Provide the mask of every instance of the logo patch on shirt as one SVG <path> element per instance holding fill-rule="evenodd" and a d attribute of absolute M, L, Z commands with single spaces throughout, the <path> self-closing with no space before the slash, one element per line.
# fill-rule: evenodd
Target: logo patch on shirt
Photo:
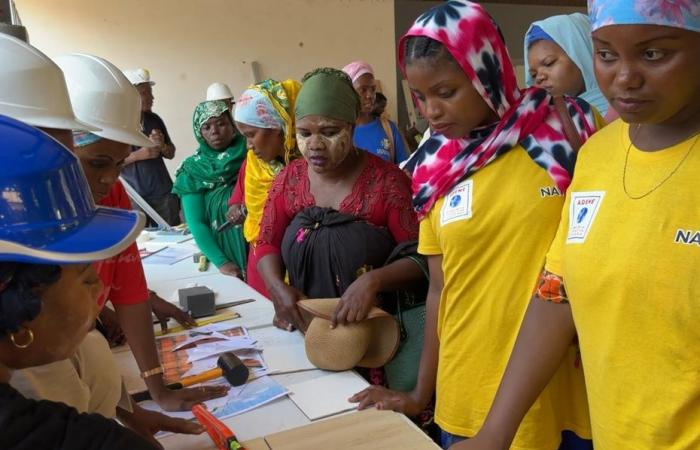
<path fill-rule="evenodd" d="M 472 203 L 473 181 L 471 178 L 456 185 L 450 193 L 446 196 L 441 210 L 440 221 L 441 227 L 452 222 L 468 219 L 472 217 Z"/>
<path fill-rule="evenodd" d="M 700 246 L 700 231 L 691 230 L 677 229 L 674 241 L 679 244 L 692 245 Z"/>
<path fill-rule="evenodd" d="M 589 192 L 572 192 L 571 197 L 569 217 L 569 226 L 567 238 L 567 243 L 583 243 L 585 240 L 592 226 L 594 220 L 600 208 L 605 192 L 599 191 L 593 191 Z"/>

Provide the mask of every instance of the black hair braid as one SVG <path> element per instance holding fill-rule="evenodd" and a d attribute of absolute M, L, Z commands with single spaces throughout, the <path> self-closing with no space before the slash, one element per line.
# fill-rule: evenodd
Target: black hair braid
<path fill-rule="evenodd" d="M 61 272 L 60 266 L 54 265 L 32 264 L 5 262 L 0 262 L 0 280 L 10 280 L 0 294 L 0 338 L 12 333 L 17 332 L 22 324 L 37 317 L 41 310 L 40 289 L 56 282 L 60 278 Z"/>
<path fill-rule="evenodd" d="M 419 59 L 428 59 L 436 62 L 441 60 L 456 65 L 457 63 L 443 44 L 436 40 L 425 36 L 412 36 L 407 38 L 404 47 L 404 64 L 408 65 Z"/>

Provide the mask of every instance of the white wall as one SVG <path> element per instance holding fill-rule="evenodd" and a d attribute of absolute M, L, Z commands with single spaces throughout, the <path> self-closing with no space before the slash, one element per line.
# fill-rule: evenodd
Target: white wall
<path fill-rule="evenodd" d="M 308 70 L 321 66 L 341 67 L 353 59 L 364 59 L 373 65 L 388 97 L 390 113 L 396 117 L 396 92 L 394 34 L 394 0 L 203 0 L 191 1 L 157 0 L 15 0 L 21 18 L 29 33 L 31 43 L 52 57 L 69 52 L 87 52 L 106 58 L 122 69 L 147 67 L 156 81 L 154 111 L 162 116 L 178 149 L 175 159 L 168 163 L 171 172 L 196 147 L 190 123 L 194 106 L 204 98 L 206 87 L 213 81 L 227 82 L 237 96 L 252 80 L 251 61 L 258 61 L 263 78 L 300 78 Z"/>

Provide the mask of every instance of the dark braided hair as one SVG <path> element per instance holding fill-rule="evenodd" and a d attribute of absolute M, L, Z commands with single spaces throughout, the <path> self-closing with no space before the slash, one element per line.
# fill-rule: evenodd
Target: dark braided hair
<path fill-rule="evenodd" d="M 458 66 L 458 64 L 449 52 L 441 42 L 425 36 L 411 36 L 406 39 L 404 46 L 404 64 L 409 65 L 419 59 L 429 59 L 433 64 L 439 61 L 443 61 Z"/>
<path fill-rule="evenodd" d="M 5 283 L 4 287 L 0 292 L 0 338 L 12 333 L 17 332 L 22 324 L 32 320 L 40 314 L 41 306 L 40 293 L 41 289 L 58 281 L 61 275 L 61 267 L 56 265 L 31 264 L 8 262 L 0 262 L 0 286 Z"/>

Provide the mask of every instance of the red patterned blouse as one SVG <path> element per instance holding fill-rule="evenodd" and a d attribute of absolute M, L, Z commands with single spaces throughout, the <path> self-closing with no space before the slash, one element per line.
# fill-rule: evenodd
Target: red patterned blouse
<path fill-rule="evenodd" d="M 340 204 L 339 212 L 356 216 L 374 225 L 387 228 L 397 243 L 418 238 L 418 223 L 411 204 L 411 193 L 410 180 L 398 167 L 368 153 L 366 164 L 356 181 L 351 192 Z M 290 163 L 276 178 L 272 186 L 264 209 L 260 234 L 255 246 L 256 255 L 260 258 L 268 254 L 279 254 L 284 233 L 296 214 L 305 209 L 315 205 L 315 200 L 310 190 L 307 161 L 301 158 Z"/>

